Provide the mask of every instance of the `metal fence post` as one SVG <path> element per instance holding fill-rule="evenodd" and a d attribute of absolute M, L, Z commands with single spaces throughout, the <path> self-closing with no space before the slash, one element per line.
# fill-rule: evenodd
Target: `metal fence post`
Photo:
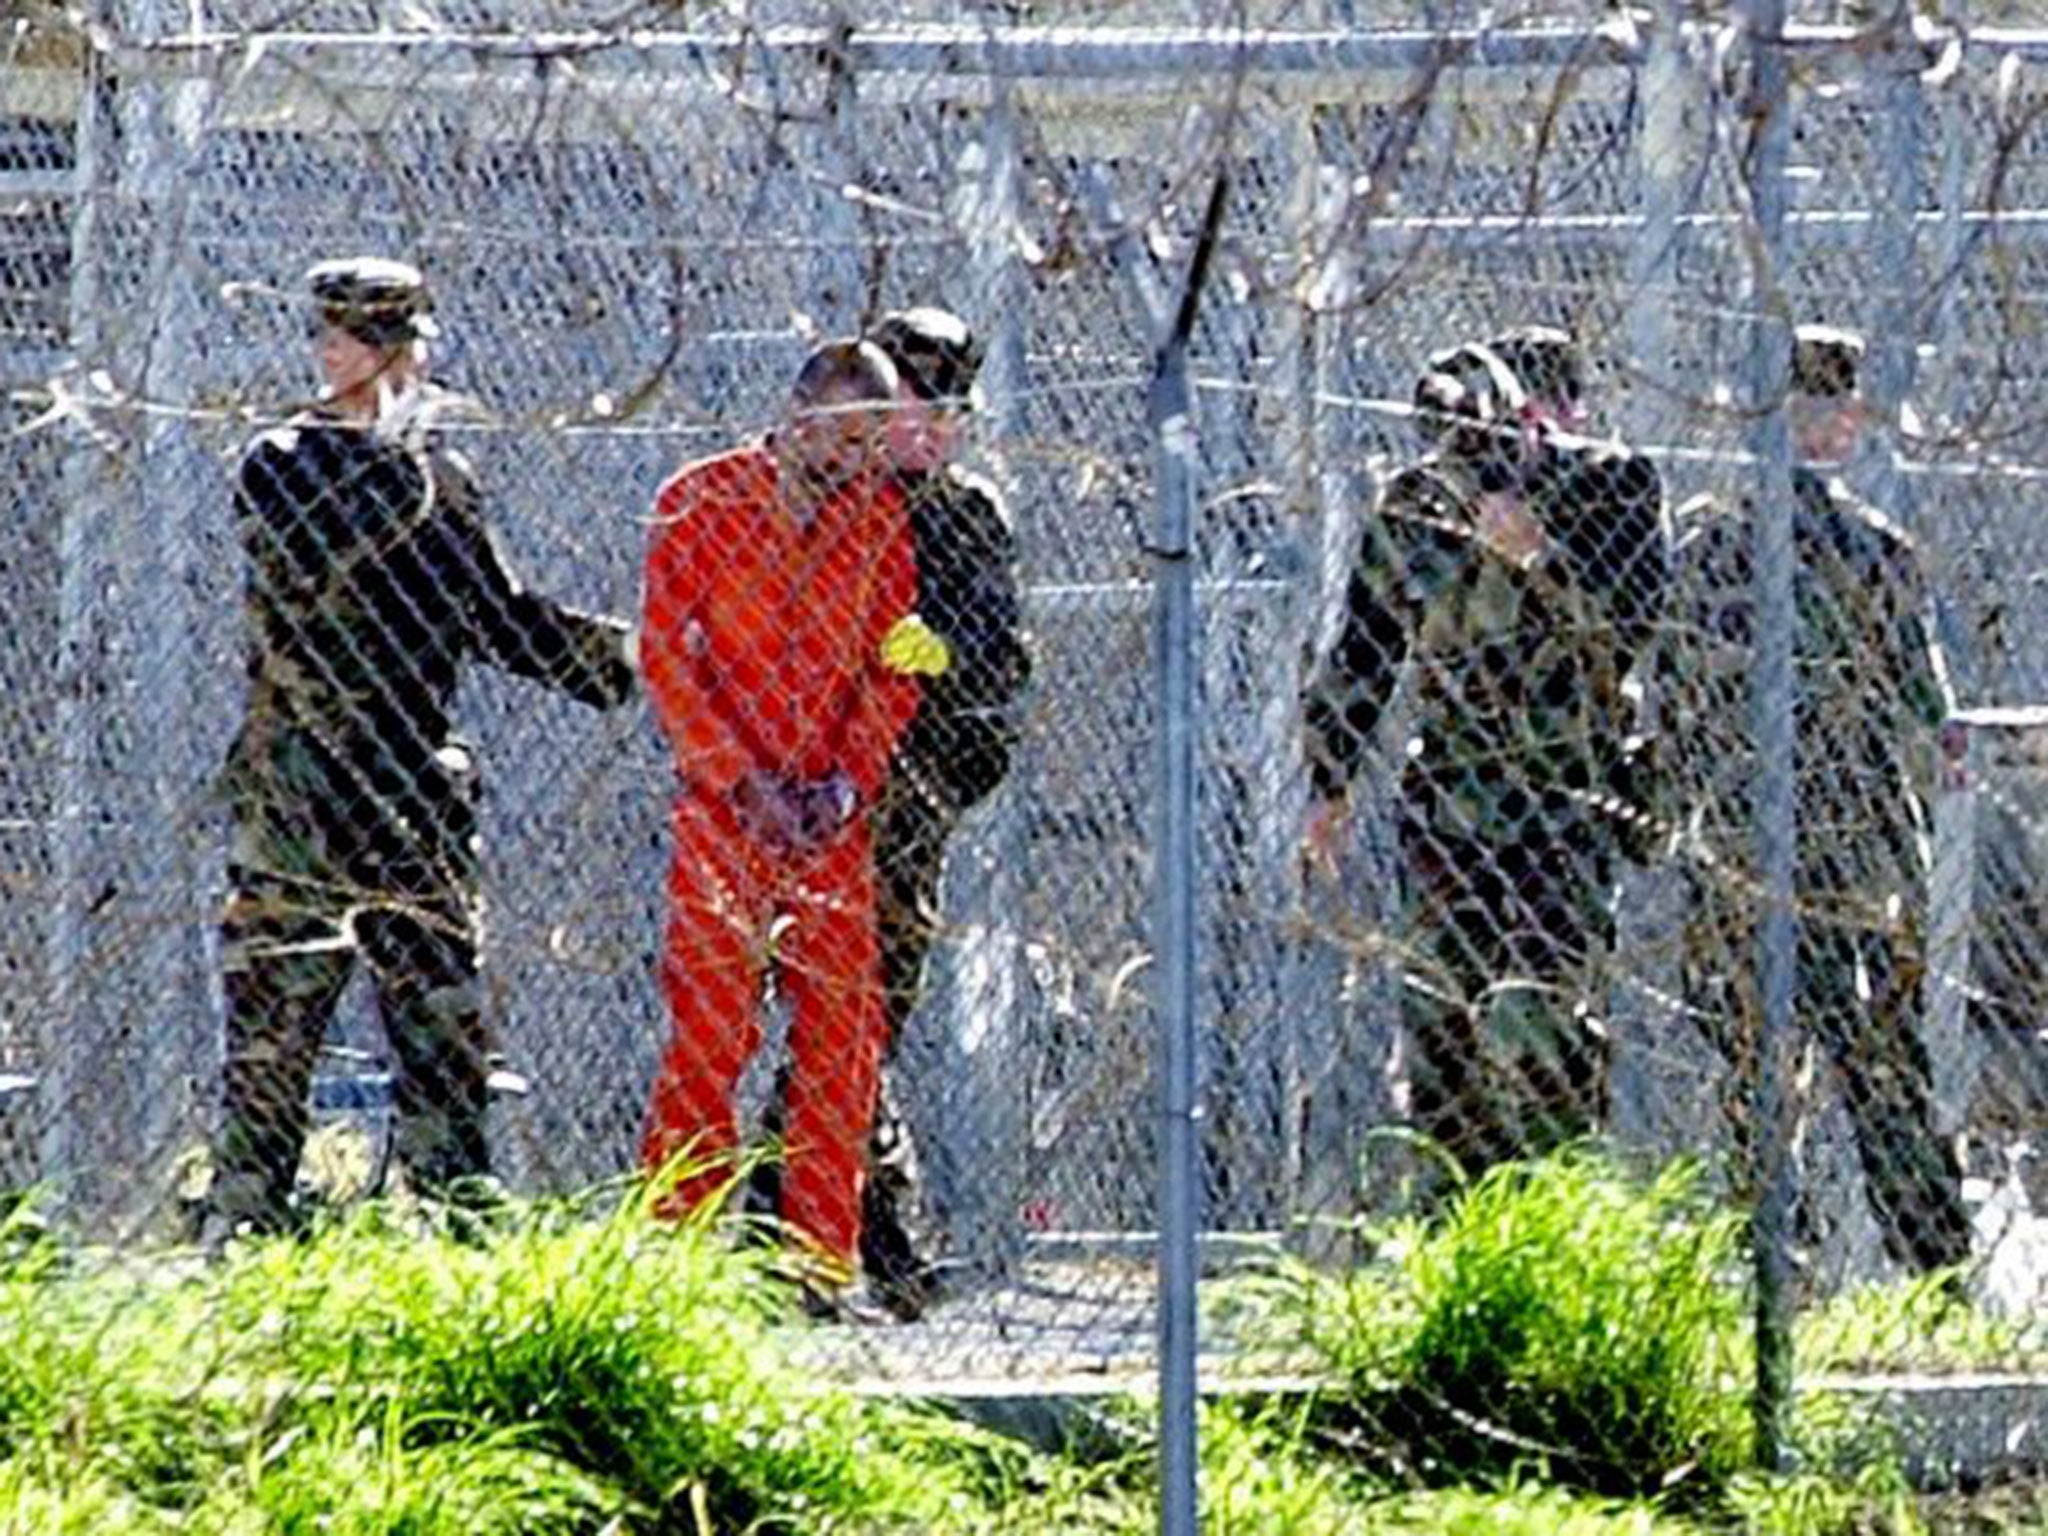
<path fill-rule="evenodd" d="M 1158 469 L 1153 663 L 1158 687 L 1154 985 L 1161 1040 L 1162 1159 L 1159 1276 L 1162 1536 L 1196 1536 L 1198 1529 L 1198 1441 L 1196 1417 L 1197 1254 L 1200 1208 L 1197 1078 L 1196 863 L 1197 635 L 1193 547 L 1198 479 L 1196 406 L 1189 379 L 1188 351 L 1195 315 L 1227 194 L 1227 176 L 1219 170 L 1178 305 L 1161 332 L 1147 407 Z"/>
<path fill-rule="evenodd" d="M 1746 156 L 1755 241 L 1748 291 L 1752 312 L 1748 380 L 1752 418 L 1748 438 L 1758 466 L 1752 517 L 1757 642 L 1751 704 L 1760 768 L 1754 829 L 1763 896 L 1757 936 L 1761 1011 L 1755 1110 L 1757 1208 L 1754 1223 L 1757 1352 L 1754 1409 L 1759 1462 L 1769 1468 L 1781 1463 L 1792 1382 L 1790 1245 L 1794 1194 L 1789 1156 L 1791 1118 L 1798 1108 L 1791 1069 L 1798 966 L 1794 887 L 1797 799 L 1794 727 L 1794 561 L 1791 447 L 1784 408 L 1790 345 L 1782 284 L 1790 101 L 1784 39 L 1785 0 L 1746 0 L 1743 9 L 1749 55 Z"/>
<path fill-rule="evenodd" d="M 1930 111 L 1941 158 L 1934 188 L 1937 206 L 1930 234 L 1932 291 L 1927 294 L 1921 333 L 1930 347 L 1931 367 L 1920 374 L 1924 431 L 1937 442 L 1955 425 L 1947 410 L 1933 411 L 1931 401 L 1951 402 L 1965 375 L 1951 349 L 1957 337 L 1955 314 L 1970 238 L 1964 215 L 1970 203 L 1971 143 L 1967 92 L 1954 81 L 1931 98 L 1922 90 L 1921 109 Z M 1939 632 L 1959 704 L 1983 702 L 2005 686 L 2004 573 L 1996 569 L 1978 528 L 1949 527 L 1951 543 L 1958 586 L 1971 595 L 1976 609 L 1966 623 L 1958 603 L 1938 607 Z M 1949 481 L 1915 485 L 1916 498 L 1929 498 L 1941 513 L 1956 505 L 1969 505 L 1969 496 Z"/>
<path fill-rule="evenodd" d="M 826 334 L 851 334 L 872 318 L 867 312 L 870 297 L 863 279 L 862 243 L 869 215 L 846 194 L 863 183 L 860 143 L 860 108 L 857 64 L 849 46 L 855 27 L 847 13 L 835 6 L 826 15 L 824 130 L 822 137 L 822 186 L 815 190 L 816 244 L 812 254 L 810 284 L 815 310 L 812 317 Z"/>
<path fill-rule="evenodd" d="M 1622 404 L 1630 440 L 1662 445 L 1674 441 L 1682 365 L 1675 355 L 1674 304 L 1679 288 L 1680 225 L 1687 160 L 1686 119 L 1692 85 L 1676 10 L 1660 7 L 1650 23 L 1636 89 L 1636 164 L 1640 180 L 1641 222 L 1628 255 L 1627 348 Z M 1699 1143 L 1704 1107 L 1686 1085 L 1699 1080 L 1698 1059 L 1685 1054 L 1698 1033 L 1685 1024 L 1679 1004 L 1679 953 L 1685 892 L 1675 864 L 1663 860 L 1623 868 L 1614 942 L 1624 971 L 1608 989 L 1613 996 L 1615 1047 L 1610 1094 L 1617 1141 L 1662 1152 Z M 1655 666 L 1640 669 L 1642 722 L 1653 736 L 1670 728 Z"/>
<path fill-rule="evenodd" d="M 137 1098 L 126 1131 L 135 1163 L 158 1172 L 151 1180 L 126 1180 L 125 1198 L 162 1194 L 195 1065 L 209 1082 L 217 1052 L 202 1045 L 211 1025 L 210 990 L 196 982 L 200 860 L 192 836 L 205 826 L 200 789 L 212 770 L 193 693 L 199 497 L 211 493 L 205 457 L 184 417 L 203 325 L 200 301 L 184 260 L 196 160 L 202 148 L 211 104 L 212 86 L 203 78 L 143 82 L 123 115 L 136 206 L 148 215 L 147 283 L 157 307 L 134 387 L 141 400 L 155 407 L 139 431 L 140 473 L 128 514 L 122 574 L 135 596 L 131 621 L 147 621 L 132 643 L 139 704 L 133 731 L 146 777 L 128 803 L 140 822 L 131 843 L 139 958 L 133 986 L 124 989 L 125 1033 L 132 1042 L 127 1074 Z M 180 7 L 158 0 L 135 0 L 135 32 L 151 40 L 173 36 Z"/>
<path fill-rule="evenodd" d="M 1902 431 L 1901 409 L 1909 399 L 1915 374 L 1921 291 L 1917 276 L 1915 230 L 1922 199 L 1923 97 L 1910 15 L 1899 10 L 1888 24 L 1884 45 L 1866 52 L 1864 68 L 1877 121 L 1879 172 L 1870 227 L 1871 265 L 1878 287 L 1866 391 L 1879 431 L 1870 435 L 1865 479 L 1875 504 L 1912 533 L 1917 528 L 1912 481 L 1897 470 Z"/>
<path fill-rule="evenodd" d="M 1685 157 L 1685 70 L 1677 15 L 1673 9 L 1660 8 L 1651 22 L 1639 79 L 1637 163 L 1641 178 L 1641 222 L 1630 257 L 1628 319 L 1630 416 L 1641 441 L 1668 442 L 1674 380 L 1671 320 L 1677 279 L 1678 224 Z"/>
<path fill-rule="evenodd" d="M 1962 711 L 1950 715 L 1941 729 L 1933 814 L 1934 858 L 1929 881 L 1928 952 L 1924 1034 L 1928 1042 L 1936 1124 L 1941 1134 L 1952 1137 L 1965 1128 L 1973 1083 L 1968 993 L 1973 967 L 1979 836 L 1978 794 L 1983 781 L 1985 728 L 1995 731 L 2001 722 L 1995 712 Z"/>
<path fill-rule="evenodd" d="M 1331 1258 L 1340 1247 L 1339 1227 L 1317 1218 L 1348 1218 L 1360 1209 L 1366 1194 L 1362 1154 L 1365 1129 L 1386 1119 L 1391 1109 L 1383 1068 L 1396 1021 L 1370 998 L 1352 997 L 1346 978 L 1356 968 L 1359 993 L 1373 992 L 1377 962 L 1356 962 L 1347 945 L 1332 942 L 1347 915 L 1369 913 L 1377 896 L 1348 882 L 1342 892 L 1298 884 L 1306 932 L 1288 955 L 1279 996 L 1289 1058 L 1284 1084 L 1288 1161 L 1283 1186 L 1302 1225 L 1294 1235 L 1310 1258 Z M 1291 652 L 1290 665 L 1316 667 L 1335 639 L 1355 549 L 1357 496 L 1329 401 L 1340 389 L 1357 286 L 1355 253 L 1345 233 L 1352 208 L 1349 178 L 1320 151 L 1314 106 L 1306 106 L 1297 124 L 1298 156 L 1293 236 L 1300 248 L 1282 399 L 1287 408 L 1285 485 L 1303 554 L 1302 597 L 1294 607 L 1302 632 L 1314 638 L 1308 656 Z M 1279 699 L 1295 741 L 1282 763 L 1287 782 L 1268 791 L 1286 806 L 1286 868 L 1299 879 L 1300 841 L 1308 810 L 1308 777 L 1299 742 L 1299 684 Z M 1378 791 L 1361 784 L 1360 805 Z"/>
<path fill-rule="evenodd" d="M 64 1199 L 73 1197 L 72 1180 L 87 1158 L 81 1138 L 90 1065 L 99 1059 L 85 1009 L 91 957 L 92 860 L 100 843 L 102 790 L 92 683 L 104 644 L 105 449 L 92 435 L 80 431 L 64 465 L 59 541 L 55 796 L 50 814 L 51 858 L 55 889 L 48 939 L 46 1012 L 39 1029 L 42 1178 Z M 67 337 L 75 382 L 82 389 L 102 361 L 104 226 L 112 172 L 112 75 L 103 49 L 86 48 L 74 130 L 74 186 Z"/>
<path fill-rule="evenodd" d="M 934 970 L 930 1014 L 941 1038 L 931 1080 L 948 1107 L 943 1122 L 928 1139 L 931 1196 L 961 1254 L 977 1266 L 1006 1270 L 1020 1252 L 1029 1105 L 1025 1091 L 1022 936 L 1015 915 L 1032 875 L 1024 808 L 1029 799 L 1030 746 L 1021 746 L 1012 784 L 966 823 L 948 867 L 944 900 L 947 915 L 960 921 L 956 941 Z M 981 380 L 985 464 L 1010 505 L 1028 564 L 1034 517 L 1012 455 L 1024 432 L 1028 368 L 1026 343 L 1027 287 L 1017 248 L 1021 173 L 1014 102 L 999 53 L 992 62 L 991 98 L 975 156 L 962 157 L 963 236 L 970 250 L 973 316 L 988 338 Z"/>
<path fill-rule="evenodd" d="M 1291 611 L 1315 614 L 1320 607 L 1319 563 L 1321 517 L 1328 514 L 1320 494 L 1322 419 L 1318 378 L 1322 325 L 1314 303 L 1317 275 L 1327 256 L 1323 218 L 1323 169 L 1316 142 L 1314 105 L 1304 105 L 1295 116 L 1290 144 L 1294 156 L 1287 233 L 1294 246 L 1289 271 L 1294 287 L 1293 301 L 1284 308 L 1276 348 L 1281 364 L 1275 391 L 1284 474 L 1283 524 L 1303 557 Z M 1277 1041 L 1282 1170 L 1276 1183 L 1281 1210 L 1314 1211 L 1308 1196 L 1307 1107 L 1311 1083 L 1307 1042 L 1325 1031 L 1336 1010 L 1335 988 L 1318 984 L 1328 979 L 1328 966 L 1313 969 L 1304 946 L 1296 944 L 1282 962 Z M 1300 788 L 1305 778 L 1297 747 L 1273 753 L 1272 782 L 1260 784 L 1261 799 L 1274 808 L 1282 845 L 1297 846 L 1306 808 Z M 1281 699 L 1290 727 L 1297 707 L 1292 696 Z M 1288 846 L 1282 846 L 1278 868 L 1287 869 Z M 1291 743 L 1299 734 L 1292 730 L 1280 739 Z"/>
<path fill-rule="evenodd" d="M 1162 347 L 1149 405 L 1157 468 L 1158 533 L 1155 548 L 1154 674 L 1158 695 L 1158 750 L 1155 816 L 1155 996 L 1161 1036 L 1161 1208 L 1159 1276 L 1161 1420 L 1161 1530 L 1164 1536 L 1192 1536 L 1197 1528 L 1197 1471 L 1194 1417 L 1200 1129 L 1196 1117 L 1197 1072 L 1195 743 L 1195 629 L 1192 536 L 1197 468 L 1185 342 Z"/>
<path fill-rule="evenodd" d="M 178 830 L 189 821 L 190 611 L 192 460 L 179 446 L 183 425 L 166 415 L 125 415 L 76 451 L 68 470 L 60 545 L 59 760 L 54 857 L 60 893 L 50 935 L 51 1014 L 58 1034 L 49 1052 L 43 1145 L 45 1177 L 57 1183 L 73 1215 L 92 1225 L 142 1214 L 172 1163 L 167 1153 L 192 1050 L 191 926 L 183 909 L 191 860 Z M 102 47 L 90 48 L 76 129 L 71 343 L 78 374 L 90 397 L 108 345 L 99 325 L 122 275 L 162 304 L 134 374 L 116 382 L 144 404 L 181 401 L 196 325 L 196 302 L 177 269 L 189 180 L 180 174 L 200 132 L 208 87 L 199 80 L 165 86 L 146 73 L 114 79 Z M 150 40 L 168 32 L 158 0 L 133 0 L 104 12 L 117 37 Z M 148 229 L 148 262 L 140 273 L 110 273 L 107 252 L 121 245 L 114 227 L 132 222 Z M 106 445 L 125 457 L 106 463 Z"/>

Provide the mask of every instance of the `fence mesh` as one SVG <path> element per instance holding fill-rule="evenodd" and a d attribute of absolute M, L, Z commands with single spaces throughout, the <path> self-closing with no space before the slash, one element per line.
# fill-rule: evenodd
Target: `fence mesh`
<path fill-rule="evenodd" d="M 1160 1158 L 1155 920 L 1154 357 L 1216 165 L 1231 167 L 1230 208 L 1195 325 L 1200 1185 L 1210 1251 L 1361 1257 L 1358 1219 L 1443 1211 L 1464 1178 L 1590 1136 L 1648 1167 L 1704 1149 L 1716 1198 L 1749 1209 L 1760 1142 L 1788 1144 L 1797 1302 L 1812 1319 L 1860 1286 L 1957 1267 L 1977 1304 L 2023 1320 L 2039 1302 L 2043 689 L 2036 281 L 2039 38 L 2017 32 L 1797 30 L 1784 238 L 1758 244 L 1737 55 L 1711 21 L 1493 22 L 1471 29 L 1214 31 L 1168 7 L 1062 29 L 907 5 L 876 19 L 585 7 L 208 4 L 28 10 L 0 42 L 0 347 L 8 518 L 0 665 L 0 1184 L 39 1188 L 79 1233 L 155 1252 L 400 1186 L 439 1196 L 488 1171 L 517 1197 L 579 1193 L 677 1152 L 703 1155 L 664 1213 L 735 1177 L 825 1254 L 887 1282 L 877 1190 L 899 1197 L 939 1284 L 918 1328 L 839 1336 L 836 1369 L 930 1379 L 1150 1370 Z M 1755 732 L 1760 516 L 1780 484 L 1751 450 L 1757 334 L 1774 339 L 1792 448 L 1791 766 Z M 1756 1126 L 1760 808 L 1791 773 L 1798 968 L 1787 1123 Z M 889 365 L 816 349 L 919 305 L 957 311 L 973 341 L 925 332 Z M 743 1176 L 723 1155 L 780 1129 L 789 1154 Z M 308 269 L 371 253 L 418 269 L 333 268 L 316 295 Z M 1881 1368 L 1913 1352 L 1880 1336 L 1842 1357 Z M 919 458 L 952 422 L 959 472 Z"/>

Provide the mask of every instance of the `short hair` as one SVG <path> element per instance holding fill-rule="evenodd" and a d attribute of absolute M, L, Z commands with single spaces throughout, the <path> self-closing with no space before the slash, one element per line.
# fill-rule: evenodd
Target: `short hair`
<path fill-rule="evenodd" d="M 1826 325 L 1810 324 L 1796 327 L 1793 340 L 1791 390 L 1796 395 L 1826 399 L 1850 398 L 1858 393 L 1860 368 L 1865 348 L 1864 340 L 1854 332 Z"/>
<path fill-rule="evenodd" d="M 895 402 L 899 383 L 898 371 L 885 352 L 871 342 L 857 338 L 838 338 L 819 345 L 804 359 L 790 386 L 791 402 L 799 407 L 829 400 L 841 403 L 868 402 L 887 404 Z"/>

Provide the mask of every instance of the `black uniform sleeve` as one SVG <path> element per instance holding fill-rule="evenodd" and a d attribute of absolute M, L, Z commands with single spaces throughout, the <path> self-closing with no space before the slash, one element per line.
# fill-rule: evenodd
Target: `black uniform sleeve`
<path fill-rule="evenodd" d="M 263 435 L 245 452 L 237 478 L 234 503 L 238 533 L 249 557 L 252 588 L 273 603 L 290 608 L 309 606 L 331 581 L 337 563 L 347 557 L 351 529 L 338 504 L 333 467 L 317 462 L 314 450 L 319 440 L 313 433 L 288 427 Z"/>
<path fill-rule="evenodd" d="M 1334 799 L 1344 794 L 1357 775 L 1410 648 L 1413 620 L 1400 562 L 1387 527 L 1388 502 L 1383 502 L 1370 518 L 1348 581 L 1344 618 L 1337 639 L 1303 696 L 1303 714 L 1312 789 L 1319 798 Z"/>
<path fill-rule="evenodd" d="M 1907 732 L 1917 727 L 1931 733 L 1943 724 L 1954 704 L 1946 662 L 1936 636 L 1932 600 L 1918 547 L 1909 534 L 1895 530 L 1886 541 L 1885 564 L 1878 589 L 1889 599 L 1892 620 L 1884 628 L 1892 643 L 1892 668 L 1900 684 L 1901 724 Z"/>
<path fill-rule="evenodd" d="M 234 510 L 237 531 L 250 562 L 249 574 L 250 592 L 281 595 L 310 586 L 314 577 L 317 545 L 293 510 L 307 501 L 302 475 L 287 445 L 290 439 L 279 432 L 257 440 L 243 456 L 235 483 Z"/>
<path fill-rule="evenodd" d="M 1533 501 L 1538 518 L 1562 548 L 1578 582 L 1587 590 L 1598 593 L 1616 631 L 1617 655 L 1624 672 L 1649 653 L 1664 612 L 1670 583 L 1672 538 L 1665 512 L 1661 477 L 1648 457 L 1608 444 L 1575 444 L 1552 447 L 1538 476 Z"/>
<path fill-rule="evenodd" d="M 627 625 L 623 620 L 579 612 L 526 589 L 513 572 L 483 521 L 474 480 L 453 455 L 440 454 L 434 464 L 436 494 L 444 499 L 443 514 L 458 534 L 464 569 L 464 603 L 478 655 L 507 671 L 539 682 L 599 709 L 616 706 L 632 696 L 635 678 L 626 656 Z"/>
<path fill-rule="evenodd" d="M 1030 656 L 1024 639 L 1014 534 L 996 488 L 976 478 L 962 477 L 949 488 L 951 536 L 935 541 L 937 548 L 920 550 L 921 608 L 932 608 L 921 616 L 947 641 L 953 657 L 944 682 L 952 703 L 959 708 L 990 710 L 1009 703 L 1024 691 L 1031 674 Z"/>

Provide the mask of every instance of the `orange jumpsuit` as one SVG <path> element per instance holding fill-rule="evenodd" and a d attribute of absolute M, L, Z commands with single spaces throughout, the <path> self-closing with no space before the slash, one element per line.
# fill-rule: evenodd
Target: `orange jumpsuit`
<path fill-rule="evenodd" d="M 674 804 L 669 923 L 660 976 L 674 1031 L 654 1086 L 641 1157 L 651 1170 L 681 1152 L 691 1170 L 664 1208 L 689 1210 L 734 1181 L 734 1086 L 761 1041 L 760 989 L 771 954 L 793 1011 L 782 1216 L 850 1267 L 859 1233 L 860 1190 L 885 1030 L 876 923 L 875 880 L 866 808 L 884 776 L 895 741 L 919 703 L 918 681 L 885 668 L 880 655 L 884 635 L 916 606 L 916 577 L 907 514 L 898 489 L 879 477 L 837 491 L 805 527 L 781 504 L 776 461 L 759 443 L 685 467 L 660 490 L 646 576 L 641 654 L 646 692 L 676 756 L 681 782 Z M 825 846 L 800 856 L 766 846 L 744 829 L 731 803 L 734 786 L 756 770 L 815 780 L 839 770 L 852 779 L 863 806 Z"/>

